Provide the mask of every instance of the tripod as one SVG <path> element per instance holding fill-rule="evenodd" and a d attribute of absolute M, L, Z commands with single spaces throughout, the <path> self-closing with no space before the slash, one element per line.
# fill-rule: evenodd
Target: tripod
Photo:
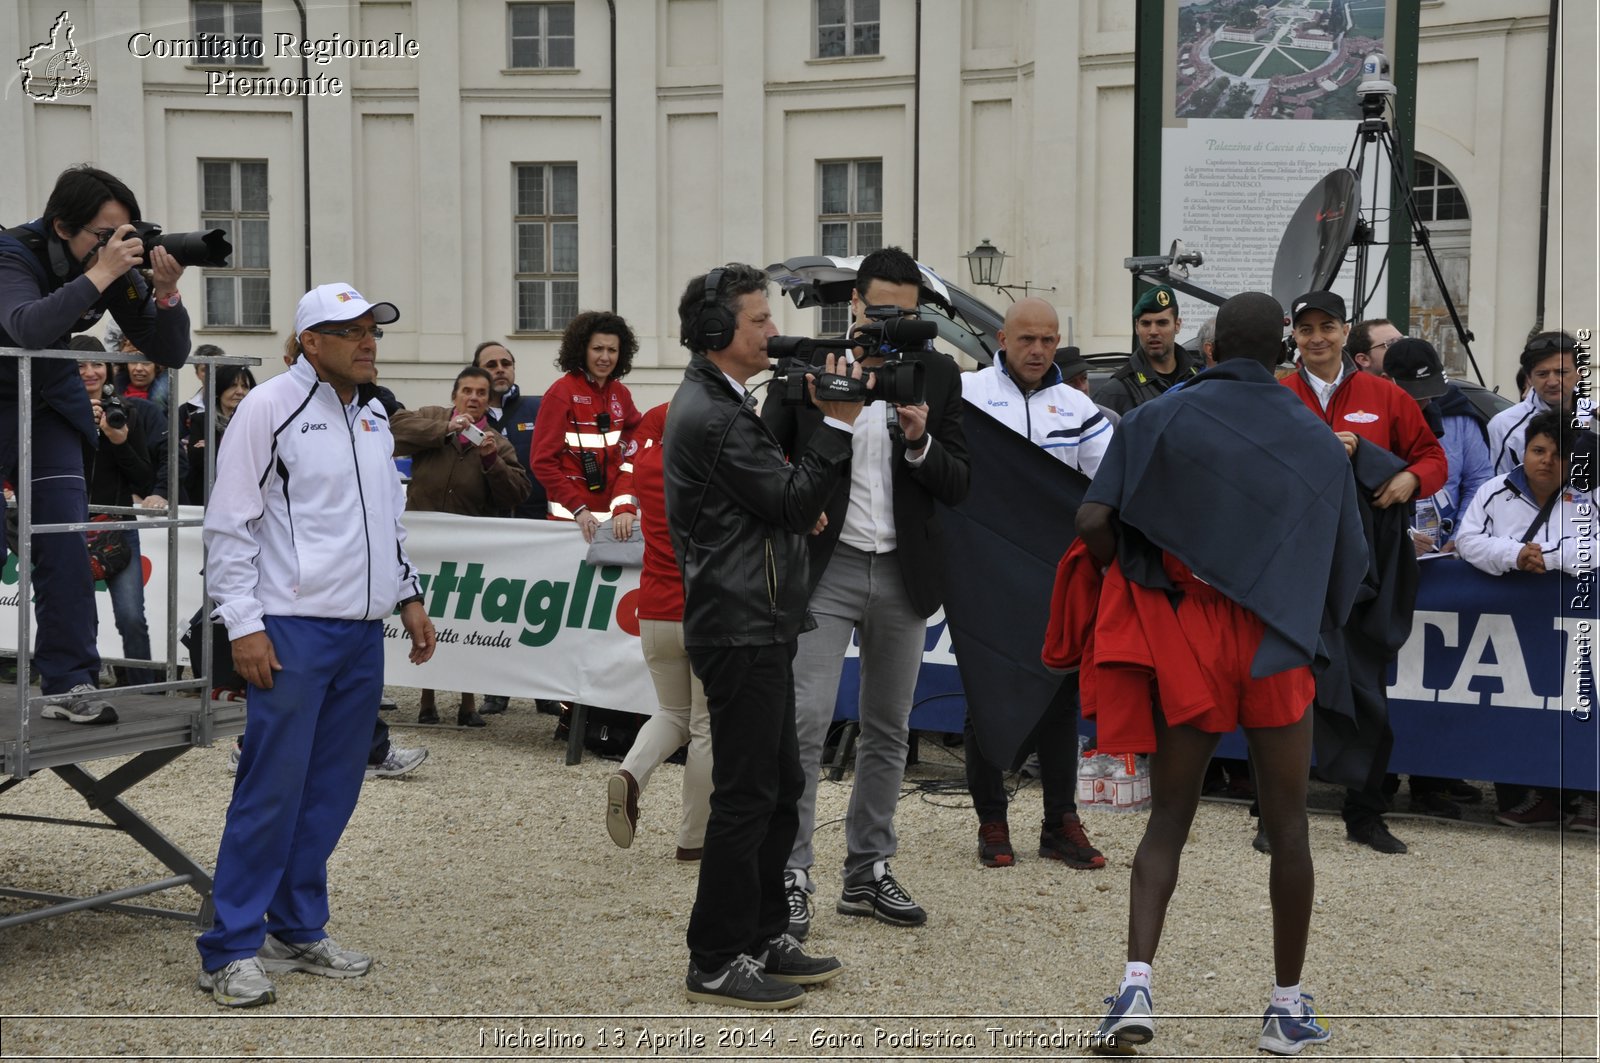
<path fill-rule="evenodd" d="M 1385 114 L 1387 96 L 1379 91 L 1361 95 L 1363 119 L 1358 127 L 1345 165 L 1356 173 L 1358 187 L 1364 172 L 1368 147 L 1377 142 L 1388 160 L 1394 189 L 1399 192 L 1415 243 L 1422 248 L 1463 350 L 1480 384 L 1485 381 L 1470 347 L 1473 335 L 1461 319 L 1444 279 L 1431 243 L 1429 230 L 1421 223 L 1414 193 L 1391 126 Z M 1374 172 L 1372 218 L 1361 216 L 1350 243 L 1355 255 L 1355 302 L 1353 320 L 1361 320 L 1369 299 L 1366 287 L 1370 250 L 1375 242 L 1377 176 Z M 1391 207 L 1391 226 L 1395 213 Z M 1391 231 L 1390 246 L 1394 243 Z"/>

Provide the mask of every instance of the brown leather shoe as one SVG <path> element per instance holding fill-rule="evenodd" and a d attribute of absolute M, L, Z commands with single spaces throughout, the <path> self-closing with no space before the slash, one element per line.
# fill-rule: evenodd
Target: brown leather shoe
<path fill-rule="evenodd" d="M 637 782 L 629 772 L 620 769 L 608 779 L 607 794 L 606 827 L 611 838 L 620 848 L 630 848 L 635 835 L 638 818 L 638 806 L 639 788 Z"/>
<path fill-rule="evenodd" d="M 684 862 L 693 862 L 701 860 L 703 853 L 703 847 L 690 848 L 686 848 L 679 846 L 676 850 L 676 860 Z"/>

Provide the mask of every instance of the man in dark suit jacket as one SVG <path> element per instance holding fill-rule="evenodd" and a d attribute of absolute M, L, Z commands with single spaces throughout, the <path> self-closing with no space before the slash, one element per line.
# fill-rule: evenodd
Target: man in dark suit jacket
<path fill-rule="evenodd" d="M 926 619 L 943 605 L 943 561 L 934 502 L 957 505 L 968 493 L 969 465 L 962 427 L 959 371 L 950 357 L 930 349 L 904 352 L 901 356 L 924 366 L 926 403 L 915 405 L 868 404 L 857 421 L 848 471 L 836 487 L 810 540 L 812 593 L 808 605 L 819 626 L 800 635 L 794 667 L 799 748 L 806 779 L 797 838 L 786 872 L 791 934 L 801 940 L 809 932 L 816 794 L 823 746 L 833 712 L 844 657 L 854 631 L 861 639 L 860 735 L 854 784 L 846 824 L 847 852 L 838 911 L 902 926 L 922 925 L 927 915 L 894 878 L 887 863 L 897 850 L 893 820 L 908 751 L 910 709 L 925 642 Z M 913 315 L 920 301 L 921 271 L 912 258 L 897 247 L 868 254 L 859 267 L 851 303 L 856 327 L 869 322 L 867 307 L 894 307 Z M 802 454 L 823 420 L 817 409 L 786 406 L 769 397 L 762 415 L 789 456 Z M 880 351 L 856 349 L 856 356 L 869 369 L 882 363 Z"/>

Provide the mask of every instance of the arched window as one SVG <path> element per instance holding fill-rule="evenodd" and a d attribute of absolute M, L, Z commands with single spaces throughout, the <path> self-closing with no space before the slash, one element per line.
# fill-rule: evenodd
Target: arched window
<path fill-rule="evenodd" d="M 1425 224 L 1438 221 L 1468 221 L 1470 217 L 1465 198 L 1458 184 L 1448 172 L 1430 160 L 1418 155 L 1415 159 L 1415 179 L 1414 188 L 1420 220 Z"/>
<path fill-rule="evenodd" d="M 1433 160 L 1418 154 L 1414 159 L 1414 191 L 1419 219 L 1430 231 L 1430 240 L 1447 288 L 1464 325 L 1469 322 L 1471 213 L 1463 189 L 1446 169 Z M 1427 258 L 1420 247 L 1413 247 L 1411 255 L 1411 333 L 1431 341 L 1438 350 L 1450 374 L 1459 377 L 1473 376 Z"/>

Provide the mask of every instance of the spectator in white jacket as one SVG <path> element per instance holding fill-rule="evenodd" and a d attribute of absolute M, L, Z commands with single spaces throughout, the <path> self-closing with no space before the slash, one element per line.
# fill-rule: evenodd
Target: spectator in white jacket
<path fill-rule="evenodd" d="M 1596 563 L 1596 516 L 1594 495 L 1569 483 L 1571 465 L 1566 446 L 1575 430 L 1564 427 L 1565 415 L 1549 409 L 1527 420 L 1522 464 L 1482 485 L 1464 517 L 1457 535 L 1457 552 L 1477 569 L 1497 576 L 1514 571 L 1541 573 L 1559 570 L 1571 574 L 1594 570 Z M 1569 831 L 1593 833 L 1600 829 L 1600 809 L 1594 791 L 1559 791 L 1537 787 L 1521 788 L 1497 782 L 1498 823 L 1516 828 L 1554 828 L 1564 822 Z"/>
<path fill-rule="evenodd" d="M 1562 416 L 1551 409 L 1528 420 L 1522 464 L 1482 485 L 1460 524 L 1456 542 L 1460 556 L 1479 570 L 1496 575 L 1517 571 L 1536 573 L 1558 570 L 1573 574 L 1594 569 L 1596 562 L 1596 516 L 1594 495 L 1568 483 L 1569 460 L 1562 446 Z"/>
<path fill-rule="evenodd" d="M 1543 412 L 1557 410 L 1570 415 L 1574 412 L 1576 400 L 1578 342 L 1566 332 L 1544 332 L 1530 340 L 1520 357 L 1520 368 L 1527 381 L 1527 390 L 1519 402 L 1495 415 L 1488 425 L 1488 444 L 1495 473 L 1508 473 L 1521 461 L 1525 444 L 1525 435 L 1532 418 Z"/>

